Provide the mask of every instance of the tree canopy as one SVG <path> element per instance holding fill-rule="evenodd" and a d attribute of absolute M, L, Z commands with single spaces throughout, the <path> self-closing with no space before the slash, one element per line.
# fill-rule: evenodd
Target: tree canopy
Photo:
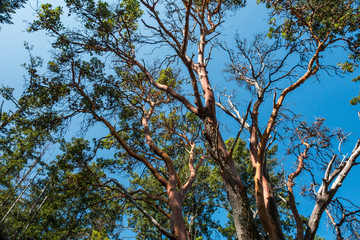
<path fill-rule="evenodd" d="M 51 43 L 51 59 L 47 62 L 32 55 L 32 48 L 26 44 L 31 60 L 24 65 L 27 75 L 23 94 L 15 97 L 13 88 L 3 86 L 0 91 L 2 97 L 0 134 L 0 201 L 1 207 L 0 236 L 7 239 L 118 239 L 125 236 L 137 239 L 321 239 L 317 233 L 321 218 L 325 215 L 337 239 L 359 238 L 360 224 L 359 199 L 346 198 L 338 193 L 349 173 L 356 170 L 360 153 L 360 135 L 349 153 L 343 152 L 343 143 L 350 137 L 343 130 L 327 128 L 325 118 L 319 117 L 309 123 L 285 102 L 300 89 L 313 87 L 312 78 L 324 83 L 324 73 L 341 78 L 357 71 L 360 46 L 360 3 L 354 0 L 330 1 L 293 0 L 288 1 L 257 1 L 268 10 L 268 32 L 246 39 L 239 28 L 234 36 L 222 38 L 222 30 L 230 16 L 247 9 L 245 1 L 171 0 L 123 0 L 119 1 L 85 0 L 64 0 L 59 7 L 45 2 L 36 11 L 36 19 L 29 24 L 28 32 L 45 31 Z M 10 14 L 25 1 L 6 1 L 0 5 L 0 22 L 10 23 Z M 224 75 L 212 75 L 211 63 L 223 64 Z M 327 58 L 334 53 L 347 57 L 335 61 Z M 301 198 L 313 203 L 303 212 Z M 227 55 L 227 60 L 221 61 L 214 51 Z M 358 104 L 359 96 L 351 96 L 350 104 Z"/>

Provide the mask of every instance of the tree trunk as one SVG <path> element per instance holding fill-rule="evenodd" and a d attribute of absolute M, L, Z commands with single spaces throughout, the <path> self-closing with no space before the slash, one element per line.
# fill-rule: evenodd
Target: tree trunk
<path fill-rule="evenodd" d="M 315 238 L 316 234 L 319 224 L 321 217 L 325 209 L 328 204 L 325 203 L 325 199 L 321 198 L 319 198 L 316 202 L 315 206 L 311 215 L 309 219 L 308 226 L 306 230 L 304 239 L 307 240 L 311 240 Z"/>
<path fill-rule="evenodd" d="M 254 223 L 249 205 L 245 187 L 241 180 L 240 176 L 236 169 L 235 164 L 224 142 L 220 132 L 216 116 L 216 106 L 214 94 L 207 73 L 204 53 L 206 41 L 207 30 L 203 29 L 200 37 L 198 51 L 198 63 L 196 69 L 194 69 L 198 74 L 200 83 L 203 90 L 204 98 L 204 107 L 199 102 L 200 111 L 199 115 L 204 124 L 204 135 L 210 146 L 210 152 L 219 166 L 221 175 L 223 179 L 228 199 L 230 203 L 233 214 L 235 228 L 239 239 L 254 240 L 259 239 L 259 235 Z"/>
<path fill-rule="evenodd" d="M 218 163 L 227 194 L 228 199 L 232 210 L 236 232 L 239 240 L 245 239 L 248 240 L 252 240 L 259 239 L 259 235 L 254 223 L 251 211 L 249 205 L 245 187 L 241 180 L 240 176 L 236 169 L 235 164 L 232 158 L 226 148 L 226 146 L 218 130 L 217 122 L 210 118 L 204 119 L 205 131 L 205 136 L 211 146 L 211 151 L 214 158 Z"/>
<path fill-rule="evenodd" d="M 182 204 L 181 199 L 179 194 L 173 187 L 169 187 L 168 189 L 169 201 L 171 210 L 171 214 L 170 219 L 171 217 L 171 226 L 172 234 L 179 240 L 189 240 L 188 235 L 182 211 Z"/>
<path fill-rule="evenodd" d="M 241 182 L 239 176 L 237 177 L 238 174 L 233 174 L 229 172 L 228 166 L 220 166 L 221 174 L 224 181 L 225 188 L 227 193 L 227 196 L 231 206 L 236 232 L 239 240 L 259 239 L 259 236 L 253 220 L 251 211 L 249 206 L 245 188 Z"/>
<path fill-rule="evenodd" d="M 275 200 L 271 184 L 268 180 L 264 172 L 267 171 L 263 169 L 264 165 L 263 163 L 261 164 L 257 159 L 255 170 L 255 175 L 254 179 L 255 183 L 255 194 L 256 202 L 260 220 L 263 226 L 266 233 L 271 240 L 279 240 L 284 239 L 281 227 L 280 219 Z"/>

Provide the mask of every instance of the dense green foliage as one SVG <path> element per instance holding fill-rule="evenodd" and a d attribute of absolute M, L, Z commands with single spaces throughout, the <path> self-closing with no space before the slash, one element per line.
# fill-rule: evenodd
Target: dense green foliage
<path fill-rule="evenodd" d="M 15 13 L 15 9 L 16 10 L 22 7 L 28 1 L 26 0 L 2 0 L 0 3 L 0 23 L 12 23 L 11 20 L 11 14 Z"/>

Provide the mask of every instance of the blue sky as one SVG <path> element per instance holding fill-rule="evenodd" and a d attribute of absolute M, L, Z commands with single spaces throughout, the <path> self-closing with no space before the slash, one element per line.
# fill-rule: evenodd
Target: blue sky
<path fill-rule="evenodd" d="M 352 76 L 348 75 L 343 77 L 333 76 L 322 74 L 319 81 L 311 79 L 289 96 L 284 104 L 289 107 L 296 113 L 300 113 L 306 121 L 314 121 L 316 117 L 322 117 L 326 119 L 327 126 L 331 128 L 343 128 L 345 132 L 352 133 L 346 146 L 344 146 L 344 152 L 351 150 L 355 142 L 360 136 L 360 120 L 357 114 L 360 110 L 360 106 L 350 106 L 349 100 L 358 94 L 360 89 L 360 84 L 351 82 Z M 16 88 L 16 94 L 20 94 L 24 84 L 24 77 L 26 73 L 20 65 L 27 62 L 29 58 L 28 53 L 24 47 L 24 41 L 28 41 L 30 45 L 34 45 L 33 55 L 39 55 L 45 59 L 49 59 L 50 39 L 43 33 L 27 33 L 26 30 L 27 25 L 26 21 L 30 22 L 34 17 L 34 11 L 32 8 L 36 7 L 36 1 L 30 1 L 26 8 L 18 10 L 13 17 L 14 25 L 1 25 L 0 36 L 0 84 L 10 86 Z M 241 9 L 238 13 L 228 17 L 228 21 L 224 25 L 222 31 L 222 39 L 227 41 L 230 46 L 233 42 L 232 37 L 236 32 L 242 37 L 250 37 L 259 32 L 266 31 L 267 27 L 266 23 L 267 15 L 266 10 L 262 7 L 257 6 L 254 1 L 250 1 L 245 9 Z M 224 82 L 223 66 L 227 56 L 218 50 L 215 50 L 212 61 L 208 68 L 211 79 L 216 79 L 215 84 L 221 88 L 225 86 L 238 88 L 237 84 Z M 360 182 L 360 169 L 358 167 L 353 169 L 341 189 L 339 193 L 349 198 L 352 198 L 356 203 L 360 204 L 360 188 L 354 188 L 354 183 Z M 298 197 L 296 201 L 301 201 L 300 212 L 306 215 L 310 213 L 312 204 Z M 345 55 L 335 52 L 329 55 L 327 61 L 336 63 L 340 59 L 345 59 Z M 292 166 L 295 157 L 278 155 L 286 167 Z M 320 236 L 330 236 L 331 230 L 327 228 L 326 222 L 322 221 L 322 225 L 319 231 Z M 231 124 L 228 119 L 223 113 L 219 113 L 219 119 L 222 124 Z M 229 131 L 227 137 L 234 136 L 234 132 Z M 267 120 L 264 115 L 263 121 Z M 357 69 L 355 75 L 359 73 Z"/>

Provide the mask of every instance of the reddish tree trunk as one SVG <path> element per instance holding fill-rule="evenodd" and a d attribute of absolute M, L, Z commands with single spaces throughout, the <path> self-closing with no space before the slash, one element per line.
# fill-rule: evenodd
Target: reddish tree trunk
<path fill-rule="evenodd" d="M 180 195 L 176 190 L 174 187 L 168 187 L 167 191 L 168 191 L 169 200 L 171 212 L 171 217 L 170 215 L 171 221 L 171 229 L 174 236 L 179 240 L 188 240 L 188 234 L 185 223 L 182 211 L 182 203 Z"/>
<path fill-rule="evenodd" d="M 269 239 L 276 240 L 284 239 L 284 236 L 282 232 L 281 224 L 276 202 L 274 198 L 273 190 L 271 184 L 268 179 L 265 158 L 266 147 L 262 145 L 262 143 L 258 141 L 258 134 L 257 130 L 258 120 L 257 114 L 258 114 L 257 108 L 259 105 L 259 100 L 254 106 L 254 110 L 252 114 L 253 122 L 251 129 L 250 144 L 250 158 L 253 166 L 255 170 L 254 183 L 255 181 L 255 195 L 258 212 L 260 220 Z"/>

